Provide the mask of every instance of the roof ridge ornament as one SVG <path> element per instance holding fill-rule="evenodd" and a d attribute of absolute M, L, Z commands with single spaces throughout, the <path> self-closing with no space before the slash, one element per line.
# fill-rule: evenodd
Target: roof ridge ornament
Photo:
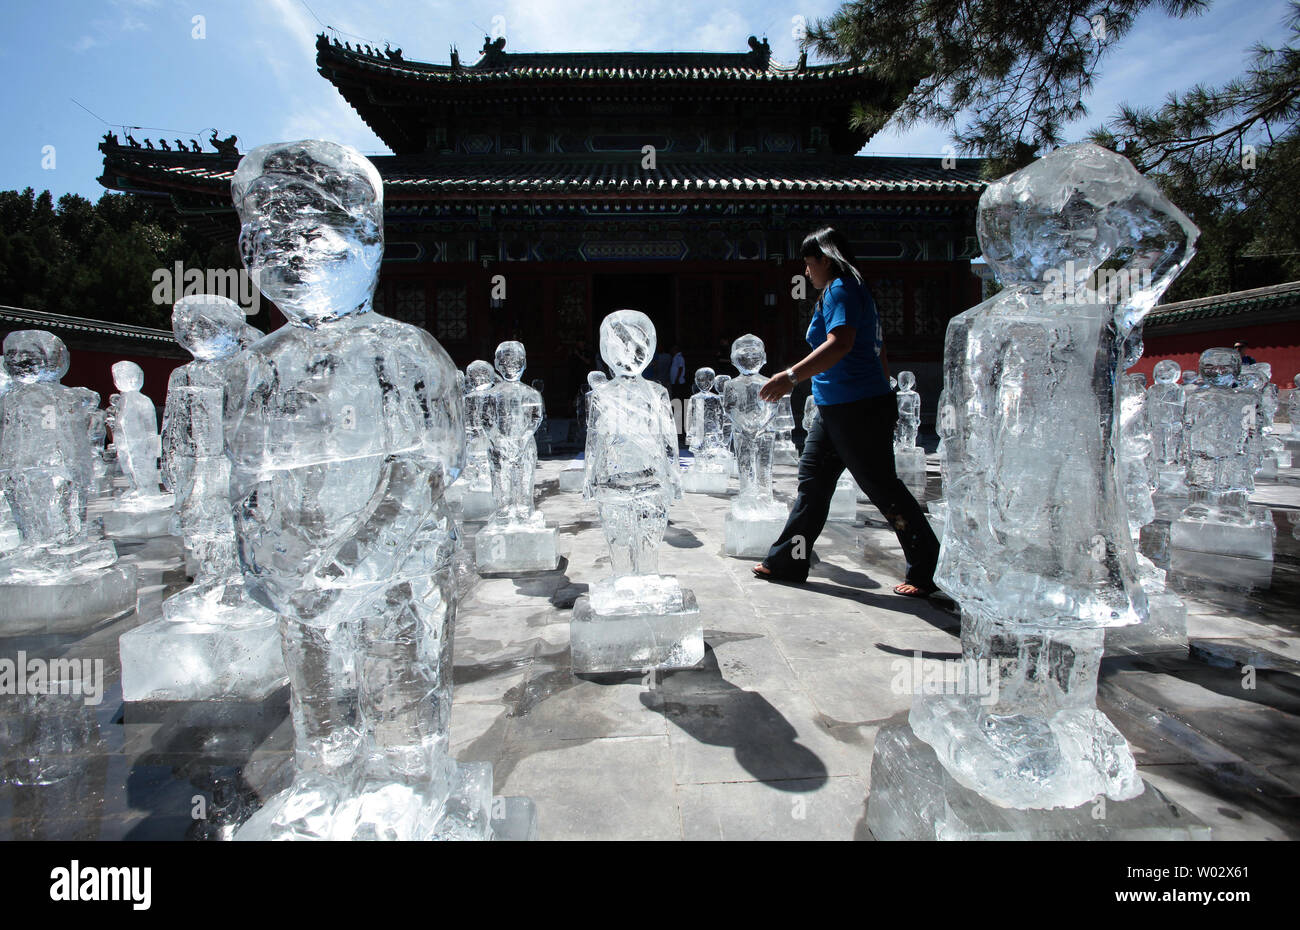
<path fill-rule="evenodd" d="M 761 42 L 752 34 L 747 40 L 751 51 L 747 55 L 754 61 L 754 67 L 760 70 L 765 70 L 769 65 L 771 53 L 770 46 L 765 36 Z"/>
<path fill-rule="evenodd" d="M 482 58 L 475 67 L 495 68 L 505 66 L 505 54 L 506 36 L 499 36 L 494 40 L 489 36 L 485 36 L 484 45 L 481 51 Z"/>

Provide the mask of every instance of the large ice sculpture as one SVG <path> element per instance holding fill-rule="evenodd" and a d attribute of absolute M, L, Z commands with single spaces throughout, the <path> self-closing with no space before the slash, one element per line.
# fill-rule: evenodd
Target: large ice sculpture
<path fill-rule="evenodd" d="M 703 657 L 703 635 L 698 607 L 692 590 L 682 588 L 677 578 L 657 572 L 657 551 L 666 530 L 670 504 L 682 496 L 676 432 L 667 388 L 643 378 L 642 373 L 654 356 L 656 332 L 648 316 L 632 309 L 609 313 L 600 326 L 600 355 L 615 377 L 595 387 L 590 396 L 584 497 L 596 503 L 610 553 L 613 576 L 596 583 L 576 601 L 570 627 L 573 669 L 577 673 L 695 666 Z"/>
<path fill-rule="evenodd" d="M 104 532 L 110 538 L 147 538 L 168 534 L 174 495 L 161 490 L 162 478 L 159 466 L 161 444 L 156 410 L 152 401 L 140 391 L 144 383 L 143 370 L 134 362 L 123 360 L 112 365 L 113 381 L 119 392 L 115 397 L 110 425 L 119 463 L 128 486 L 104 515 Z"/>
<path fill-rule="evenodd" d="M 495 373 L 490 363 L 477 359 L 467 367 L 464 374 L 463 396 L 467 442 L 467 456 L 464 471 L 449 490 L 448 499 L 459 504 L 462 517 L 466 520 L 477 521 L 490 517 L 498 508 L 494 493 L 487 424 L 489 392 L 493 386 Z"/>
<path fill-rule="evenodd" d="M 1259 559 L 1272 559 L 1274 527 L 1267 507 L 1253 507 L 1247 502 L 1254 489 L 1255 439 L 1257 433 L 1259 394 L 1248 385 L 1238 384 L 1242 364 L 1239 353 L 1233 348 L 1211 348 L 1202 353 L 1199 366 L 1200 384 L 1186 396 L 1183 440 L 1189 501 L 1181 516 L 1171 525 L 1170 542 L 1175 548 Z"/>
<path fill-rule="evenodd" d="M 732 454 L 726 440 L 725 424 L 726 416 L 723 406 L 723 398 L 712 390 L 717 376 L 712 368 L 704 367 L 697 370 L 694 377 L 695 392 L 688 400 L 686 410 L 686 441 L 693 455 L 692 464 L 685 469 L 682 479 L 683 491 L 695 493 L 727 493 Z"/>
<path fill-rule="evenodd" d="M 0 463 L 5 497 L 19 535 L 17 546 L 0 559 L 0 635 L 80 632 L 106 620 L 126 614 L 136 607 L 136 566 L 120 564 L 113 542 L 89 539 L 86 517 L 87 492 L 93 481 L 93 455 L 90 444 L 90 415 L 99 406 L 96 392 L 61 385 L 69 366 L 69 352 L 60 338 L 41 330 L 18 330 L 4 338 L 4 367 L 13 384 L 0 398 Z"/>
<path fill-rule="evenodd" d="M 924 497 L 926 478 L 925 450 L 917 445 L 917 435 L 919 430 L 921 402 L 919 393 L 915 389 L 916 378 L 913 372 L 905 370 L 899 372 L 897 378 L 898 391 L 896 397 L 898 412 L 894 450 L 896 472 L 898 476 L 917 498 Z"/>
<path fill-rule="evenodd" d="M 171 373 L 163 419 L 163 473 L 176 498 L 171 532 L 183 538 L 194 583 L 163 601 L 163 616 L 125 633 L 119 640 L 123 695 L 126 701 L 235 699 L 260 700 L 286 681 L 277 615 L 250 596 L 239 566 L 230 498 L 231 465 L 225 453 L 225 385 L 238 380 L 247 330 L 242 309 L 228 298 L 203 294 L 185 297 L 176 303 L 172 315 L 175 340 L 195 358 Z"/>
<path fill-rule="evenodd" d="M 1134 329 L 1193 254 L 1196 227 L 1123 157 L 1089 143 L 1064 146 L 988 187 L 981 198 L 977 225 L 982 250 L 1005 290 L 950 321 L 945 343 L 944 416 L 940 417 L 948 511 L 936 582 L 961 605 L 963 662 L 944 696 L 916 696 L 909 719 L 915 734 L 932 748 L 947 775 L 998 808 L 1074 808 L 1103 794 L 1116 803 L 1142 794 L 1143 786 L 1126 740 L 1096 705 L 1097 676 L 1106 628 L 1143 622 L 1148 616 L 1115 465 L 1119 453 L 1118 367 Z M 1129 292 L 1110 304 L 1106 290 L 1083 288 L 1094 273 L 1113 257 Z M 881 806 L 872 829 L 896 814 Z M 913 811 L 934 800 L 914 797 L 906 802 Z M 1077 818 L 1079 836 L 1089 835 L 1088 818 Z M 944 818 L 945 801 L 938 797 L 935 817 Z M 875 765 L 896 764 L 878 751 Z"/>
<path fill-rule="evenodd" d="M 765 348 L 761 338 L 747 333 L 735 340 L 731 350 L 731 361 L 740 374 L 726 382 L 723 392 L 724 409 L 732 427 L 739 478 L 739 490 L 725 519 L 725 550 L 728 555 L 749 557 L 766 555 L 771 544 L 780 534 L 788 517 L 788 508 L 774 498 L 772 486 L 772 421 L 777 412 L 777 404 L 761 400 L 759 391 L 767 379 L 759 373 L 766 362 Z"/>
<path fill-rule="evenodd" d="M 545 413 L 541 393 L 519 380 L 527 364 L 524 346 L 515 340 L 498 345 L 495 355 L 495 368 L 502 378 L 486 391 L 482 416 L 489 449 L 492 486 L 497 508 L 488 523 L 475 537 L 477 567 L 480 572 L 503 573 L 553 570 L 558 564 L 558 527 L 547 527 L 543 513 L 534 507 L 534 476 L 538 453 L 535 434 Z"/>
<path fill-rule="evenodd" d="M 378 315 L 370 307 L 383 253 L 382 179 L 372 164 L 350 147 L 315 140 L 258 146 L 242 158 L 232 181 L 232 196 L 241 220 L 240 248 L 244 263 L 265 294 L 291 322 L 251 346 L 232 386 L 228 433 L 236 537 L 246 582 L 256 598 L 279 613 L 295 734 L 295 781 L 243 824 L 239 839 L 412 839 L 489 837 L 492 788 L 490 764 L 457 765 L 447 747 L 452 693 L 452 635 L 456 602 L 451 568 L 455 526 L 441 497 L 464 465 L 465 443 L 462 406 L 451 359 L 428 331 Z"/>

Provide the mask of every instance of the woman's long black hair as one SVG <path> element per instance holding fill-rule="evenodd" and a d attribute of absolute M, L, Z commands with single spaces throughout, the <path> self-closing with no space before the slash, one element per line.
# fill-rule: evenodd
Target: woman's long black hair
<path fill-rule="evenodd" d="M 801 248 L 801 257 L 827 257 L 831 262 L 838 278 L 852 278 L 860 285 L 864 284 L 862 276 L 855 265 L 855 257 L 851 246 L 846 237 L 838 230 L 829 226 L 816 230 L 804 239 Z"/>

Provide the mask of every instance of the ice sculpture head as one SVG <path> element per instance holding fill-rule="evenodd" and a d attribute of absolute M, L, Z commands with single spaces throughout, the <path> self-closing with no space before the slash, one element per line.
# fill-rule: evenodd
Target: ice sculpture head
<path fill-rule="evenodd" d="M 1118 323 L 1124 336 L 1142 319 L 1193 256 L 1198 231 L 1191 221 L 1124 157 L 1089 142 L 1060 147 L 1029 165 L 990 184 L 980 198 L 977 229 L 983 255 L 1002 283 L 1039 287 L 1059 283 L 1067 294 L 1073 294 L 1106 262 L 1122 264 L 1124 286 L 1119 300 L 1122 309 Z"/>
<path fill-rule="evenodd" d="M 591 371 L 587 376 L 587 384 L 593 390 L 600 385 L 608 382 L 608 377 L 604 372 L 598 371 Z"/>
<path fill-rule="evenodd" d="M 44 382 L 58 382 L 68 371 L 70 359 L 66 345 L 56 336 L 43 330 L 17 330 L 5 337 L 3 344 L 5 371 L 15 381 L 25 384 Z"/>
<path fill-rule="evenodd" d="M 725 374 L 721 374 L 716 377 L 713 384 L 713 388 L 714 392 L 720 395 L 722 394 L 726 384 L 731 380 L 732 376 Z"/>
<path fill-rule="evenodd" d="M 383 183 L 375 167 L 354 148 L 326 141 L 305 140 L 259 146 L 242 158 L 232 180 L 232 197 L 241 222 L 239 243 L 242 260 L 263 293 L 294 323 L 311 326 L 369 309 L 383 253 Z"/>
<path fill-rule="evenodd" d="M 494 371 L 492 365 L 482 360 L 477 360 L 469 364 L 465 370 L 466 386 L 469 391 L 478 391 L 491 386 L 494 380 Z"/>
<path fill-rule="evenodd" d="M 616 376 L 637 376 L 645 369 L 653 357 L 656 346 L 656 331 L 649 317 L 641 311 L 622 309 L 613 312 L 605 317 L 600 326 L 600 351 L 602 359 Z"/>
<path fill-rule="evenodd" d="M 1158 384 L 1170 384 L 1177 383 L 1181 374 L 1181 370 L 1177 362 L 1170 359 L 1159 361 L 1154 367 L 1153 372 L 1154 381 Z"/>
<path fill-rule="evenodd" d="M 515 341 L 507 341 L 498 345 L 494 357 L 496 371 L 507 381 L 518 381 L 526 367 L 526 352 L 522 343 Z"/>
<path fill-rule="evenodd" d="M 1241 359 L 1238 352 L 1231 348 L 1211 348 L 1203 352 L 1200 357 L 1198 372 L 1201 381 L 1212 386 L 1221 387 L 1230 387 L 1234 386 L 1241 371 Z"/>
<path fill-rule="evenodd" d="M 181 298 L 174 306 L 172 317 L 175 340 L 197 360 L 208 360 L 226 358 L 238 352 L 243 346 L 246 324 L 243 311 L 233 300 L 217 295 L 198 294 Z"/>
<path fill-rule="evenodd" d="M 764 344 L 760 338 L 752 334 L 745 334 L 734 341 L 731 348 L 730 358 L 732 363 L 742 375 L 750 375 L 758 373 L 767 361 Z"/>
<path fill-rule="evenodd" d="M 134 362 L 124 360 L 116 363 L 110 368 L 114 384 L 122 392 L 140 391 L 144 383 L 144 375 L 142 369 Z"/>
<path fill-rule="evenodd" d="M 694 383 L 699 392 L 707 392 L 711 389 L 716 377 L 715 371 L 709 367 L 702 367 L 695 372 L 694 379 Z"/>
<path fill-rule="evenodd" d="M 913 372 L 904 370 L 906 371 L 900 371 L 897 377 L 897 383 L 899 391 L 909 392 L 913 390 L 916 383 L 916 379 Z"/>

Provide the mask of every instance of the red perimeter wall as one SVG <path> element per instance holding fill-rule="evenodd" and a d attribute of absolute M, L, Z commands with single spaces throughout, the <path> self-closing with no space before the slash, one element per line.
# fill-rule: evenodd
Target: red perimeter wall
<path fill-rule="evenodd" d="M 1196 370 L 1201 351 L 1216 347 L 1230 347 L 1239 340 L 1247 344 L 1246 353 L 1258 361 L 1272 365 L 1272 382 L 1284 390 L 1294 386 L 1293 378 L 1300 370 L 1300 320 L 1294 321 L 1251 326 L 1242 326 L 1190 333 L 1148 334 L 1144 336 L 1144 355 L 1131 371 L 1139 371 L 1147 375 L 1148 385 L 1152 383 L 1152 369 L 1156 363 L 1166 358 L 1175 359 L 1183 370 Z"/>

